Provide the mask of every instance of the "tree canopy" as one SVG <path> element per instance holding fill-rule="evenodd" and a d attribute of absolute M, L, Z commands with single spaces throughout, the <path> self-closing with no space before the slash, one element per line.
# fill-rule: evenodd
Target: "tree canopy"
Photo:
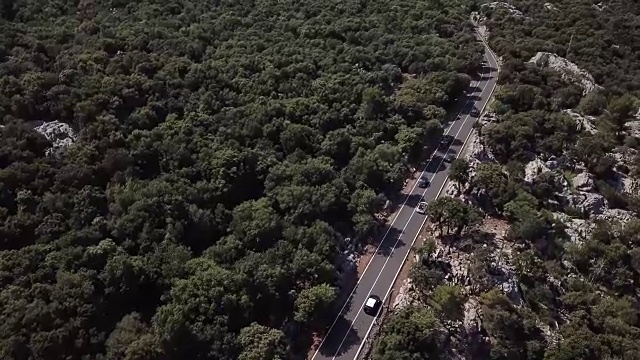
<path fill-rule="evenodd" d="M 376 225 L 374 214 L 401 188 L 411 162 L 419 160 L 423 147 L 437 142 L 447 109 L 469 83 L 469 75 L 479 67 L 483 48 L 474 40 L 467 2 L 373 1 L 186 1 L 146 0 L 135 2 L 88 0 L 59 2 L 7 0 L 0 7 L 0 308 L 0 357 L 19 359 L 280 359 L 307 349 L 308 331 L 324 328 L 339 290 L 341 256 L 348 245 L 365 243 Z M 70 126 L 77 135 L 66 148 L 33 128 L 54 121 Z"/>

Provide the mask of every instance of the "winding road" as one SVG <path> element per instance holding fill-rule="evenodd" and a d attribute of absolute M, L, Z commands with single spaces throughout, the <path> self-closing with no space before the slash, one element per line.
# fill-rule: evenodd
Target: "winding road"
<path fill-rule="evenodd" d="M 338 359 L 343 360 L 354 360 L 359 356 L 375 322 L 375 318 L 364 313 L 361 309 L 369 295 L 377 295 L 383 299 L 383 304 L 387 304 L 387 299 L 418 235 L 426 220 L 426 216 L 413 211 L 422 197 L 429 203 L 439 196 L 447 180 L 450 165 L 443 158 L 452 152 L 457 158 L 472 132 L 473 126 L 489 101 L 496 85 L 499 65 L 497 59 L 484 40 L 478 35 L 485 47 L 484 64 L 481 73 L 472 81 L 468 90 L 458 101 L 457 112 L 450 119 L 444 134 L 452 135 L 455 139 L 448 149 L 437 149 L 427 162 L 421 176 L 430 179 L 431 185 L 424 190 L 415 185 L 408 193 L 379 244 L 375 254 L 370 260 L 340 312 L 333 322 L 318 349 L 313 355 L 312 360 Z"/>

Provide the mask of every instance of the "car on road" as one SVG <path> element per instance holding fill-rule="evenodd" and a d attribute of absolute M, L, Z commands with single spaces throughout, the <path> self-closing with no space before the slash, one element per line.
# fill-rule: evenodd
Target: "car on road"
<path fill-rule="evenodd" d="M 418 183 L 418 187 L 422 188 L 426 188 L 428 187 L 430 183 L 428 179 L 425 178 L 421 178 Z"/>
<path fill-rule="evenodd" d="M 475 117 L 478 117 L 479 115 L 479 111 L 477 109 L 473 109 L 471 112 L 471 115 Z"/>
<path fill-rule="evenodd" d="M 427 204 L 427 203 L 423 201 L 419 203 L 416 209 L 416 213 L 417 212 L 420 214 L 426 214 Z"/>
<path fill-rule="evenodd" d="M 441 140 L 439 145 L 440 149 L 445 149 L 449 147 L 453 141 L 454 139 L 454 137 L 450 135 L 444 135 Z"/>
<path fill-rule="evenodd" d="M 376 295 L 371 295 L 367 300 L 364 305 L 363 309 L 365 313 L 371 316 L 376 316 L 382 304 L 382 300 Z"/>
<path fill-rule="evenodd" d="M 446 155 L 444 159 L 446 161 L 444 162 L 450 163 L 454 160 L 456 159 L 456 154 L 452 153 L 450 153 Z"/>

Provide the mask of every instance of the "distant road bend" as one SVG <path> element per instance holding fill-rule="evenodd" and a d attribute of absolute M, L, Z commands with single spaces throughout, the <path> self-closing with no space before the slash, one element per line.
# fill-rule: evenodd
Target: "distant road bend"
<path fill-rule="evenodd" d="M 386 306 L 388 296 L 417 236 L 426 221 L 426 216 L 413 211 L 422 197 L 427 202 L 431 202 L 438 197 L 448 177 L 449 165 L 443 159 L 448 154 L 453 154 L 457 157 L 469 137 L 475 123 L 489 101 L 496 85 L 498 68 L 497 59 L 484 40 L 480 39 L 485 47 L 484 64 L 480 74 L 472 81 L 468 90 L 458 101 L 457 111 L 444 133 L 456 138 L 448 149 L 438 149 L 429 159 L 421 175 L 428 178 L 431 184 L 425 190 L 414 185 L 389 226 L 378 247 L 341 310 L 333 322 L 318 349 L 313 355 L 312 360 L 338 359 L 343 360 L 353 360 L 358 357 L 373 326 L 375 318 L 365 314 L 362 310 L 365 301 L 371 295 L 379 295 Z"/>

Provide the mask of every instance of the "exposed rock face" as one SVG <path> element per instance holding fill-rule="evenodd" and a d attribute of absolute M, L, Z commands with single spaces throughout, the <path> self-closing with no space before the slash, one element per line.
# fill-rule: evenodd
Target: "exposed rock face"
<path fill-rule="evenodd" d="M 543 161 L 537 158 L 530 162 L 525 165 L 525 171 L 524 180 L 527 182 L 532 183 L 538 175 L 542 174 L 542 173 L 550 171 L 550 170 Z"/>
<path fill-rule="evenodd" d="M 617 222 L 623 225 L 632 220 L 636 218 L 632 212 L 620 209 L 606 209 L 603 213 L 598 215 L 594 216 L 594 219 L 602 221 L 609 223 L 615 223 Z"/>
<path fill-rule="evenodd" d="M 480 304 L 476 298 L 470 298 L 464 305 L 464 317 L 463 321 L 464 327 L 468 333 L 474 333 L 480 331 L 481 326 L 480 311 Z"/>
<path fill-rule="evenodd" d="M 640 137 L 640 121 L 636 120 L 637 121 L 630 121 L 626 123 L 626 126 L 631 136 Z"/>
<path fill-rule="evenodd" d="M 596 10 L 601 12 L 602 11 L 608 7 L 602 2 L 598 3 L 591 6 Z"/>
<path fill-rule="evenodd" d="M 572 182 L 574 188 L 579 191 L 589 192 L 594 189 L 594 184 L 593 177 L 587 172 L 583 172 L 577 175 L 576 175 Z"/>
<path fill-rule="evenodd" d="M 541 67 L 548 67 L 559 72 L 564 80 L 575 83 L 583 89 L 583 96 L 594 90 L 602 87 L 596 84 L 592 76 L 586 71 L 580 68 L 575 64 L 555 54 L 544 52 L 538 52 L 529 62 Z"/>
<path fill-rule="evenodd" d="M 571 242 L 578 244 L 581 244 L 588 239 L 589 239 L 593 230 L 594 226 L 592 222 L 582 219 L 576 219 L 569 216 L 563 213 L 557 213 L 553 214 L 555 218 L 561 221 L 566 227 L 565 232 L 569 237 Z"/>
<path fill-rule="evenodd" d="M 393 303 L 392 308 L 395 309 L 400 309 L 405 307 L 413 303 L 414 299 L 412 295 L 412 287 L 411 280 L 412 279 L 408 278 L 404 280 L 402 285 Z"/>
<path fill-rule="evenodd" d="M 63 149 L 71 145 L 76 140 L 76 136 L 72 128 L 67 124 L 56 120 L 51 122 L 45 123 L 35 127 L 34 129 L 51 141 L 53 146 L 47 150 L 47 154 L 59 149 Z"/>
<path fill-rule="evenodd" d="M 490 2 L 492 3 L 483 4 L 480 8 L 488 7 L 492 9 L 500 8 L 508 10 L 511 14 L 512 15 L 516 17 L 522 17 L 523 13 L 512 5 L 508 3 L 504 2 Z"/>
<path fill-rule="evenodd" d="M 557 212 L 553 214 L 555 218 L 563 222 L 566 227 L 565 231 L 569 237 L 571 242 L 580 244 L 591 237 L 597 221 L 603 221 L 609 223 L 618 223 L 622 225 L 635 218 L 634 214 L 629 211 L 618 209 L 607 209 L 605 208 L 601 214 L 594 215 L 590 220 L 572 218 L 566 214 Z"/>
<path fill-rule="evenodd" d="M 569 205 L 586 213 L 590 215 L 595 215 L 602 214 L 605 209 L 606 205 L 605 199 L 602 195 L 593 193 L 584 193 L 582 192 L 568 197 L 568 201 Z"/>
<path fill-rule="evenodd" d="M 557 8 L 554 4 L 550 3 L 548 3 L 548 2 L 544 4 L 544 8 L 548 10 L 557 10 Z"/>

